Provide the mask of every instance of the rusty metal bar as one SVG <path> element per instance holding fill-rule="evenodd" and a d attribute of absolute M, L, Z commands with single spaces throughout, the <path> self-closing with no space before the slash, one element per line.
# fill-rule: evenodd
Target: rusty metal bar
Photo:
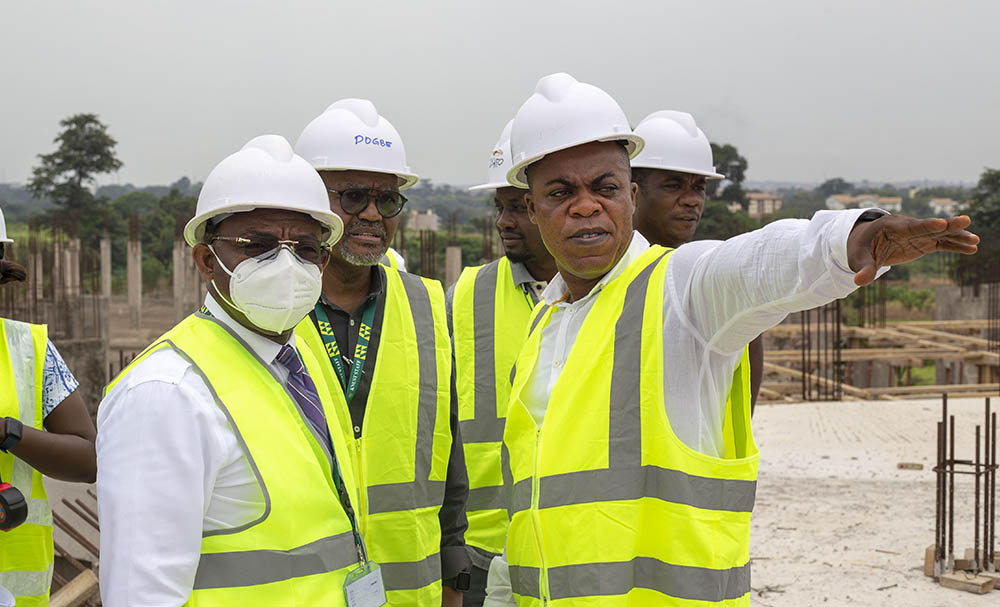
<path fill-rule="evenodd" d="M 935 494 L 936 498 L 935 511 L 935 573 L 940 573 L 938 564 L 943 560 L 943 554 L 944 548 L 942 544 L 943 511 L 942 506 L 942 489 L 943 479 L 942 475 L 943 461 L 942 451 L 943 447 L 942 436 L 942 422 L 937 422 L 937 444 L 936 465 L 935 469 L 936 473 L 936 489 Z"/>
<path fill-rule="evenodd" d="M 54 522 L 66 533 L 97 558 L 99 558 L 100 553 L 99 549 L 90 542 L 57 513 L 53 512 L 52 514 Z"/>
<path fill-rule="evenodd" d="M 99 531 L 99 517 L 97 513 L 78 498 L 75 500 L 76 504 L 86 512 L 92 519 L 97 526 Z"/>
<path fill-rule="evenodd" d="M 947 492 L 948 496 L 947 519 L 948 557 L 948 563 L 954 563 L 954 498 L 955 464 L 956 464 L 954 451 L 955 439 L 955 418 L 953 414 L 950 418 L 950 426 L 948 468 L 949 468 Z"/>
<path fill-rule="evenodd" d="M 976 429 L 975 452 L 975 470 L 974 483 L 975 487 L 974 491 L 975 495 L 974 516 L 974 536 L 973 559 L 973 570 L 976 574 L 980 571 L 979 534 L 980 496 L 980 468 L 981 464 L 980 455 L 981 427 L 977 424 Z"/>
<path fill-rule="evenodd" d="M 99 526 L 96 521 L 91 519 L 88 515 L 77 506 L 65 498 L 62 498 L 62 503 L 66 506 L 80 518 L 94 529 L 99 531 Z"/>

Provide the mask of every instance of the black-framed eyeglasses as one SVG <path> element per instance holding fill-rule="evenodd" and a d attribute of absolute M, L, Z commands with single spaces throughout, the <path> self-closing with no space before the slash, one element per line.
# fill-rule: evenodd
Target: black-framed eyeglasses
<path fill-rule="evenodd" d="M 351 188 L 340 190 L 328 188 L 328 191 L 339 196 L 342 209 L 350 215 L 358 215 L 366 209 L 371 202 L 375 203 L 376 208 L 382 217 L 389 218 L 398 215 L 407 201 L 406 197 L 396 190 L 368 188 Z"/>
<path fill-rule="evenodd" d="M 282 246 L 289 247 L 295 255 L 307 262 L 322 266 L 326 264 L 329 259 L 330 252 L 328 247 L 316 238 L 304 237 L 297 240 L 284 240 L 272 235 L 259 234 L 243 237 L 213 236 L 210 242 L 221 241 L 232 243 L 234 247 L 238 248 L 244 255 L 265 260 L 270 259 L 277 255 Z"/>

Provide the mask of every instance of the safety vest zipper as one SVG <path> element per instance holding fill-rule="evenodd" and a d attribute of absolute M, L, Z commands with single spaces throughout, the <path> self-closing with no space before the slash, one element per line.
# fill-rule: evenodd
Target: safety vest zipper
<path fill-rule="evenodd" d="M 368 497 L 365 482 L 364 484 L 365 477 L 364 473 L 365 469 L 365 463 L 362 458 L 364 457 L 362 448 L 363 430 L 362 436 L 353 440 L 357 454 L 358 469 L 356 475 L 359 490 L 360 502 L 357 515 L 359 528 L 360 533 L 365 536 L 367 532 Z"/>
<path fill-rule="evenodd" d="M 536 430 L 534 468 L 532 478 L 532 489 L 531 512 L 535 538 L 540 558 L 540 574 L 539 585 L 542 604 L 545 605 L 549 603 L 549 597 L 548 578 L 544 545 L 541 535 L 541 525 L 539 511 L 540 487 L 540 469 L 542 434 L 542 428 L 540 427 Z"/>

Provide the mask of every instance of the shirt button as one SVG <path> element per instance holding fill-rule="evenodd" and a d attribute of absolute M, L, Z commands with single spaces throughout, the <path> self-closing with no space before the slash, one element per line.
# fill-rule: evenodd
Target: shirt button
<path fill-rule="evenodd" d="M 354 432 L 356 433 L 360 433 L 361 430 L 359 426 L 354 426 Z"/>
<path fill-rule="evenodd" d="M 557 360 L 553 363 L 554 368 L 555 367 L 559 367 L 561 365 L 561 361 Z"/>
<path fill-rule="evenodd" d="M 355 321 L 352 317 L 349 322 L 349 325 L 353 327 L 355 325 Z"/>

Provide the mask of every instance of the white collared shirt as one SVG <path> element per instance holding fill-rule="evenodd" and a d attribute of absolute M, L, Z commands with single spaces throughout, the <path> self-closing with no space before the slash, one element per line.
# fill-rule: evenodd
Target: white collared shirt
<path fill-rule="evenodd" d="M 103 605 L 110 607 L 181 606 L 190 596 L 199 559 L 203 532 L 239 526 L 258 518 L 265 507 L 264 497 L 234 431 L 199 374 L 172 349 L 156 351 L 132 369 L 104 398 L 99 408 L 97 445 L 101 559 L 100 582 Z M 241 326 L 209 295 L 204 302 L 211 315 L 238 336 L 284 383 L 289 371 L 275 360 L 282 346 Z"/>
<path fill-rule="evenodd" d="M 665 283 L 664 320 L 664 360 L 665 408 L 673 431 L 680 440 L 696 451 L 718 458 L 724 451 L 722 432 L 726 401 L 734 369 L 744 347 L 762 332 L 779 323 L 790 313 L 813 308 L 846 296 L 857 288 L 848 262 L 847 239 L 863 209 L 817 212 L 811 220 L 785 219 L 725 241 L 695 241 L 679 247 L 670 259 Z M 538 424 L 542 423 L 551 392 L 584 320 L 602 288 L 651 246 L 637 231 L 622 259 L 586 296 L 572 303 L 566 301 L 568 289 L 561 275 L 556 275 L 542 294 L 544 303 L 555 306 L 549 324 L 542 329 L 539 359 L 525 389 L 525 403 Z M 490 567 L 488 607 L 513 606 L 507 562 L 498 556 Z"/>

